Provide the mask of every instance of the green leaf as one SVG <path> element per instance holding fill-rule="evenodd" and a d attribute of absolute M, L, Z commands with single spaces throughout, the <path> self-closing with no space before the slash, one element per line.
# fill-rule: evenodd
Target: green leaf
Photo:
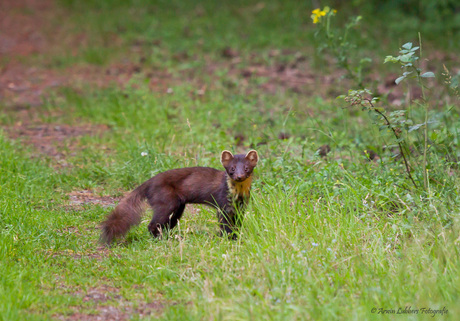
<path fill-rule="evenodd" d="M 425 72 L 425 73 L 421 75 L 421 77 L 428 78 L 434 78 L 435 76 L 436 75 L 432 72 Z"/>
<path fill-rule="evenodd" d="M 404 76 L 400 76 L 402 77 L 398 77 L 395 81 L 395 82 L 397 85 L 406 77 Z"/>
<path fill-rule="evenodd" d="M 407 43 L 403 45 L 402 44 L 402 48 L 410 50 L 412 48 L 412 44 L 413 43 L 409 42 Z"/>
<path fill-rule="evenodd" d="M 386 59 L 385 57 L 384 63 L 391 62 L 398 62 L 399 60 L 399 58 L 397 57 L 390 56 L 386 56 Z"/>
<path fill-rule="evenodd" d="M 413 48 L 409 50 L 414 51 L 415 51 L 420 48 L 418 47 L 413 47 Z"/>
<path fill-rule="evenodd" d="M 410 52 L 404 55 L 402 55 L 399 57 L 400 61 L 405 63 L 410 62 L 412 61 L 413 57 L 412 57 L 414 53 L 412 52 Z"/>
<path fill-rule="evenodd" d="M 371 59 L 366 57 L 367 58 L 362 58 L 359 63 L 361 65 L 365 63 L 369 63 L 373 61 Z"/>
<path fill-rule="evenodd" d="M 419 124 L 417 124 L 409 127 L 408 132 L 413 132 L 411 131 L 417 130 L 425 124 L 423 123 Z"/>
<path fill-rule="evenodd" d="M 394 111 L 389 114 L 391 118 L 392 117 L 400 117 L 405 115 L 405 110 L 396 110 Z"/>

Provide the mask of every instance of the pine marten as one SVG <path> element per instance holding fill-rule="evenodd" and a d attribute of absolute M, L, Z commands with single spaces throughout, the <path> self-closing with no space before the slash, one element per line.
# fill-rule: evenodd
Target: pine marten
<path fill-rule="evenodd" d="M 158 174 L 148 180 L 135 189 L 121 201 L 102 224 L 101 242 L 109 245 L 115 238 L 125 235 L 132 226 L 139 224 L 145 208 L 144 203 L 145 198 L 153 211 L 153 217 L 148 226 L 148 230 L 154 237 L 158 237 L 164 231 L 175 227 L 182 215 L 186 204 L 205 204 L 217 208 L 218 220 L 223 233 L 235 238 L 234 231 L 237 224 L 237 213 L 243 211 L 249 200 L 253 171 L 257 164 L 259 159 L 257 152 L 253 149 L 246 154 L 233 155 L 230 151 L 224 150 L 221 155 L 221 162 L 225 171 L 207 167 L 194 167 L 169 170 Z"/>

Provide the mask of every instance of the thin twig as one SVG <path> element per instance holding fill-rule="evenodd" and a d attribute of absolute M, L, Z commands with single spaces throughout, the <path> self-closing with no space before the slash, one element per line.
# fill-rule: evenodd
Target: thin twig
<path fill-rule="evenodd" d="M 372 103 L 372 101 L 368 98 L 363 99 L 368 102 L 375 112 L 376 112 L 381 116 L 382 116 L 385 121 L 387 126 L 391 129 L 395 137 L 396 137 L 400 152 L 403 158 L 407 173 L 414 186 L 417 188 L 417 185 L 414 180 L 410 172 L 410 167 L 407 160 L 401 143 L 399 140 L 399 136 L 394 128 L 392 127 L 390 122 L 386 116 L 386 115 L 381 112 L 377 109 L 375 107 Z"/>

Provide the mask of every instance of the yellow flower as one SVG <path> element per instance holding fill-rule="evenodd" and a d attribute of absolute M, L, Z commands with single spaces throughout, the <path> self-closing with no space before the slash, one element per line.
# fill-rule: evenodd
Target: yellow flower
<path fill-rule="evenodd" d="M 318 8 L 314 10 L 313 9 L 311 17 L 313 21 L 314 25 L 315 24 L 319 22 L 321 17 L 326 15 L 327 12 L 323 10 L 323 11 Z"/>
<path fill-rule="evenodd" d="M 312 14 L 319 16 L 323 16 L 327 13 L 324 11 L 322 11 L 318 8 L 314 10 L 313 9 Z"/>
<path fill-rule="evenodd" d="M 316 9 L 312 11 L 312 13 L 311 17 L 313 21 L 314 25 L 315 24 L 321 21 L 321 17 L 326 15 L 330 13 L 332 10 L 332 15 L 335 15 L 337 12 L 338 11 L 327 6 L 322 10 L 319 8 Z"/>

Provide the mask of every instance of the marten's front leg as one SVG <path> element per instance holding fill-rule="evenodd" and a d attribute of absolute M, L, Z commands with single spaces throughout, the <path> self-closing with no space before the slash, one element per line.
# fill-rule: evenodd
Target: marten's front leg
<path fill-rule="evenodd" d="M 235 214 L 231 211 L 226 211 L 219 209 L 218 210 L 218 217 L 222 235 L 227 235 L 233 239 L 236 239 L 235 228 Z"/>

